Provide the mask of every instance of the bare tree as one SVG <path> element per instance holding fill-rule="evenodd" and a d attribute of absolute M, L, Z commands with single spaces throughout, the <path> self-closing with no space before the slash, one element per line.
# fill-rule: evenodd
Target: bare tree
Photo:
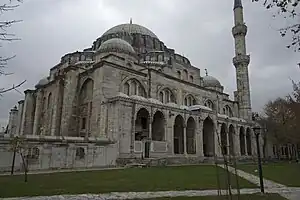
<path fill-rule="evenodd" d="M 20 22 L 22 20 L 1 20 L 1 17 L 0 20 L 0 47 L 2 47 L 3 42 L 11 42 L 20 39 L 15 36 L 15 34 L 8 32 L 9 28 L 16 23 Z M 11 11 L 18 7 L 22 0 L 6 0 L 6 2 L 0 4 L 0 17 L 5 13 L 9 11 Z M 10 75 L 13 73 L 7 71 L 8 62 L 15 57 L 15 55 L 7 57 L 2 55 L 0 55 L 0 76 L 5 76 Z M 15 90 L 19 92 L 17 89 L 18 88 L 26 82 L 25 80 L 20 83 L 12 86 L 8 88 L 0 88 L 0 95 L 12 90 Z"/>
<path fill-rule="evenodd" d="M 11 175 L 12 175 L 14 171 L 15 159 L 17 153 L 21 156 L 24 173 L 24 181 L 27 182 L 28 180 L 28 164 L 27 153 L 30 147 L 29 146 L 25 140 L 24 138 L 17 136 L 13 138 L 12 139 L 10 142 L 10 151 L 14 152 L 13 153 L 12 167 L 11 171 Z"/>
<path fill-rule="evenodd" d="M 288 24 L 286 26 L 279 28 L 278 32 L 279 31 L 282 37 L 287 37 L 285 36 L 291 37 L 291 41 L 289 45 L 285 46 L 288 48 L 294 48 L 294 51 L 299 52 L 300 50 L 300 22 L 299 18 L 300 0 L 252 0 L 252 2 L 262 2 L 266 9 L 274 11 L 273 12 L 273 17 L 281 17 L 287 20 Z"/>

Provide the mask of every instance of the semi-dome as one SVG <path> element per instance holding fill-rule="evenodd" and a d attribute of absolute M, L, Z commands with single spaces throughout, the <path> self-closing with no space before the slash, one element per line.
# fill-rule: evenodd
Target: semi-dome
<path fill-rule="evenodd" d="M 105 32 L 102 36 L 113 34 L 124 33 L 124 32 L 128 34 L 133 33 L 144 35 L 146 35 L 154 38 L 158 38 L 154 33 L 145 27 L 142 26 L 137 24 L 127 23 L 129 24 L 121 24 L 111 28 Z"/>
<path fill-rule="evenodd" d="M 100 52 L 117 52 L 124 53 L 135 54 L 135 52 L 132 46 L 127 42 L 126 41 L 119 38 L 114 38 L 110 39 L 101 44 L 101 45 L 98 50 Z"/>
<path fill-rule="evenodd" d="M 214 77 L 207 75 L 203 77 L 203 81 L 204 87 L 221 87 L 221 83 Z"/>
<path fill-rule="evenodd" d="M 35 86 L 36 88 L 41 87 L 48 84 L 49 82 L 48 77 L 45 77 L 41 79 Z"/>

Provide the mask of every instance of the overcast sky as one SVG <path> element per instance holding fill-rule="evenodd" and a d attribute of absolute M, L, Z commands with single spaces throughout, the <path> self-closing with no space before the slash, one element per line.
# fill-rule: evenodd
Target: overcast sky
<path fill-rule="evenodd" d="M 234 54 L 234 43 L 231 32 L 233 24 L 233 0 L 153 0 L 149 1 L 135 0 L 24 0 L 23 4 L 15 10 L 0 16 L 3 19 L 22 19 L 22 22 L 13 26 L 9 31 L 18 35 L 22 40 L 6 44 L 0 49 L 0 55 L 18 55 L 9 64 L 9 70 L 15 74 L 8 77 L 0 77 L 0 87 L 12 85 L 26 79 L 27 81 L 20 90 L 33 89 L 35 84 L 42 78 L 48 75 L 49 69 L 59 62 L 61 57 L 66 53 L 84 49 L 91 46 L 93 41 L 108 29 L 116 25 L 129 22 L 131 17 L 135 23 L 145 26 L 151 30 L 169 47 L 175 49 L 177 53 L 187 56 L 193 65 L 201 69 L 204 76 L 204 68 L 208 69 L 209 74 L 218 78 L 225 87 L 225 91 L 231 95 L 236 88 L 235 69 L 232 63 L 232 58 Z M 247 50 L 251 57 L 251 62 L 249 66 L 253 111 L 260 111 L 267 101 L 286 94 L 291 91 L 291 78 L 298 81 L 299 71 L 296 64 L 298 55 L 291 50 L 286 49 L 287 39 L 281 39 L 276 29 L 285 23 L 274 20 L 271 13 L 267 11 L 258 3 L 253 3 L 249 0 L 244 0 L 245 21 L 248 27 L 247 44 Z M 0 125 L 6 125 L 9 109 L 16 104 L 24 96 L 16 92 L 11 92 L 0 98 Z"/>

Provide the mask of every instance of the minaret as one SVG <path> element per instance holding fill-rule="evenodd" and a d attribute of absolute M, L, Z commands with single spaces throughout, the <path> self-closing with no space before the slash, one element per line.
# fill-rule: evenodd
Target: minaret
<path fill-rule="evenodd" d="M 233 63 L 236 69 L 237 92 L 236 90 L 234 95 L 239 103 L 239 117 L 247 120 L 251 120 L 251 108 L 250 89 L 249 82 L 248 67 L 250 60 L 250 56 L 246 52 L 246 43 L 245 39 L 247 32 L 247 27 L 244 23 L 243 14 L 243 9 L 241 0 L 234 0 L 234 25 L 232 32 L 235 42 L 235 56 L 233 59 Z"/>

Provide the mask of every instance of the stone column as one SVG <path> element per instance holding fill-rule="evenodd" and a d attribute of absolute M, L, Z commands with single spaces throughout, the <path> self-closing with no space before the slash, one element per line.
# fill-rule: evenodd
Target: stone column
<path fill-rule="evenodd" d="M 17 127 L 18 111 L 17 107 L 15 105 L 14 108 L 11 109 L 9 115 L 8 130 L 8 134 L 14 136 L 15 136 L 17 132 L 16 133 Z"/>
<path fill-rule="evenodd" d="M 221 144 L 221 138 L 220 134 L 221 132 L 221 128 L 222 124 L 218 124 L 218 121 L 215 125 L 215 141 L 214 139 L 215 143 L 215 152 L 214 152 L 217 157 L 218 157 L 222 156 L 220 144 Z"/>
<path fill-rule="evenodd" d="M 68 136 L 70 128 L 74 128 L 75 124 L 71 124 L 74 123 L 73 116 L 73 110 L 74 102 L 77 91 L 77 84 L 78 79 L 77 76 L 77 72 L 73 71 L 68 71 L 67 73 L 66 71 L 66 75 L 64 78 L 64 90 L 63 101 L 62 112 L 61 123 L 60 132 L 62 136 Z"/>
<path fill-rule="evenodd" d="M 203 157 L 204 156 L 203 151 L 203 124 L 204 120 L 199 117 L 199 122 L 197 123 L 196 121 L 196 131 L 195 135 L 196 139 L 196 155 L 199 156 Z"/>
<path fill-rule="evenodd" d="M 42 109 L 43 105 L 42 106 L 43 97 L 43 93 L 42 89 L 37 89 L 36 93 L 36 97 L 35 112 L 34 118 L 33 131 L 33 135 L 40 135 L 40 121 Z"/>
<path fill-rule="evenodd" d="M 235 134 L 233 135 L 234 145 L 235 155 L 238 156 L 236 157 L 241 156 L 240 146 L 239 131 L 239 126 L 237 125 L 236 124 L 234 128 L 235 130 Z"/>
<path fill-rule="evenodd" d="M 183 137 L 184 145 L 184 155 L 187 155 L 187 143 L 186 132 L 187 126 L 185 123 L 183 129 L 184 133 L 183 131 L 183 135 L 184 139 Z"/>
<path fill-rule="evenodd" d="M 36 107 L 35 109 L 36 99 L 35 94 L 35 90 L 27 90 L 23 93 L 25 93 L 25 99 L 23 108 L 22 121 L 21 134 L 26 134 L 24 135 L 33 134 L 33 129 L 35 118 L 35 116 L 34 118 Z"/>
<path fill-rule="evenodd" d="M 248 150 L 247 139 L 246 135 L 247 137 L 247 131 L 244 132 L 244 136 L 245 150 L 245 156 L 248 156 Z M 245 130 L 247 130 L 246 128 Z"/>
<path fill-rule="evenodd" d="M 18 114 L 17 123 L 17 127 L 16 134 L 19 135 L 21 134 L 22 118 L 23 112 L 24 103 L 24 100 L 20 100 L 18 103 Z"/>

